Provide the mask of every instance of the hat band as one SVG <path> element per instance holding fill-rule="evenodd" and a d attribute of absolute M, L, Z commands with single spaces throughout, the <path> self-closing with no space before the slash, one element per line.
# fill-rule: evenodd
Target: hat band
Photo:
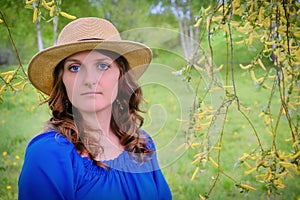
<path fill-rule="evenodd" d="M 94 40 L 105 40 L 102 38 L 87 38 L 85 39 L 81 39 L 77 41 L 81 41 Z"/>

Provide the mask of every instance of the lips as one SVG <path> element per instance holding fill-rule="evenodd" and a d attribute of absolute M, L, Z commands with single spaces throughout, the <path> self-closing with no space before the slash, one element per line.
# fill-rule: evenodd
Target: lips
<path fill-rule="evenodd" d="M 103 93 L 101 92 L 86 92 L 79 94 L 82 96 L 87 96 L 100 95 Z"/>

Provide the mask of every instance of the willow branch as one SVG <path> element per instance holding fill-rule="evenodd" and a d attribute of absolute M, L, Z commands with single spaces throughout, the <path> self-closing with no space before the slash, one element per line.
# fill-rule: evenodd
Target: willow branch
<path fill-rule="evenodd" d="M 9 27 L 2 11 L 0 9 L 0 14 L 4 24 L 8 32 L 10 40 L 16 54 L 19 66 L 18 67 L 14 73 L 13 76 L 14 76 L 21 68 L 23 73 L 27 78 L 27 75 L 22 64 L 21 60 L 20 55 L 13 39 L 10 28 Z"/>

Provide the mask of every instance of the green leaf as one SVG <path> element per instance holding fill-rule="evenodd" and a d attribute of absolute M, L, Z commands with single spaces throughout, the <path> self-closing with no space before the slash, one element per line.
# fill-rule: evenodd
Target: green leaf
<path fill-rule="evenodd" d="M 29 4 L 31 5 L 25 5 L 25 8 L 28 9 L 34 9 L 33 5 Z"/>

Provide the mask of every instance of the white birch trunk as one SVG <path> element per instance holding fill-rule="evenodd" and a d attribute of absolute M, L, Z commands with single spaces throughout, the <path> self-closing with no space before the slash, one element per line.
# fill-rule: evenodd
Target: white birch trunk
<path fill-rule="evenodd" d="M 57 33 L 58 29 L 58 16 L 55 16 L 53 19 L 53 34 L 54 40 L 53 45 L 56 45 L 57 41 L 57 36 L 58 38 L 57 34 L 58 35 Z"/>
<path fill-rule="evenodd" d="M 188 1 L 186 6 L 185 8 L 181 7 L 175 0 L 175 9 L 176 13 L 175 14 L 177 19 L 180 32 L 180 37 L 183 53 L 185 58 L 187 62 L 191 63 L 195 62 L 194 61 L 193 55 L 198 48 L 199 46 L 199 28 L 197 27 L 193 28 L 193 18 L 191 6 L 191 1 Z"/>
<path fill-rule="evenodd" d="M 40 20 L 41 19 L 37 18 L 35 23 L 36 23 L 37 40 L 38 47 L 38 51 L 42 51 L 43 49 L 43 43 L 41 29 Z M 36 8 L 36 4 L 34 1 L 33 5 L 34 9 Z"/>

